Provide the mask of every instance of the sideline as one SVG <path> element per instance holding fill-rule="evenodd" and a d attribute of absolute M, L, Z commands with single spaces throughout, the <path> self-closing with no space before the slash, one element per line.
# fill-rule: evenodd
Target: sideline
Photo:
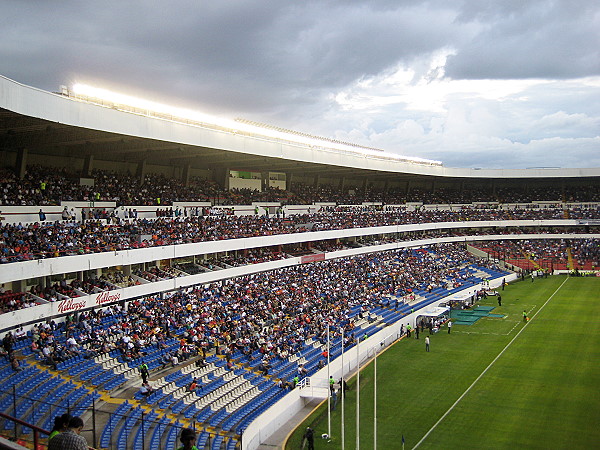
<path fill-rule="evenodd" d="M 569 277 L 568 275 L 567 277 L 563 282 L 545 302 L 531 318 L 531 320 L 525 323 L 525 324 L 513 338 L 500 352 L 494 359 L 482 372 L 465 391 L 450 407 L 442 416 L 418 442 L 413 448 L 413 450 L 419 447 L 423 442 L 445 418 L 466 395 L 504 353 L 526 328 L 533 319 L 543 310 L 546 305 L 564 285 L 568 281 Z"/>

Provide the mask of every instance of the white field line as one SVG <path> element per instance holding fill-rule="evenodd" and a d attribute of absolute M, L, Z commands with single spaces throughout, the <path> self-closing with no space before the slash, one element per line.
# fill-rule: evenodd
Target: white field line
<path fill-rule="evenodd" d="M 419 447 L 423 442 L 445 418 L 467 394 L 494 364 L 520 335 L 537 315 L 564 285 L 570 277 L 567 277 L 563 282 L 546 301 L 540 308 L 512 339 L 474 381 L 454 403 L 450 407 L 434 425 L 430 429 L 413 448 L 413 450 Z"/>

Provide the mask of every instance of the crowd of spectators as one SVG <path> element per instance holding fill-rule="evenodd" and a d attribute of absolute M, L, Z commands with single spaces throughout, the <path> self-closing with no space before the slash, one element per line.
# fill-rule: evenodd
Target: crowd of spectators
<path fill-rule="evenodd" d="M 107 271 L 99 276 L 93 276 L 81 280 L 77 279 L 57 281 L 45 287 L 34 284 L 27 293 L 6 292 L 4 286 L 0 287 L 0 311 L 5 312 L 36 305 L 36 298 L 48 301 L 55 301 L 67 297 L 72 297 L 125 287 L 138 285 L 144 281 L 153 282 L 180 276 L 192 275 L 208 271 L 269 261 L 316 252 L 331 252 L 363 245 L 377 245 L 398 241 L 395 236 L 373 238 L 368 236 L 354 241 L 329 240 L 300 245 L 296 249 L 290 248 L 285 252 L 267 248 L 249 249 L 222 255 L 217 258 L 209 258 L 198 263 L 177 264 L 172 267 L 165 266 L 133 269 L 132 276 L 116 270 Z M 512 240 L 480 242 L 474 245 L 490 253 L 493 258 L 506 260 L 523 258 L 527 256 L 535 260 L 545 260 L 567 264 L 567 248 L 571 248 L 575 260 L 582 268 L 591 263 L 595 268 L 599 266 L 600 257 L 597 243 L 594 239 L 552 240 L 539 240 Z M 457 236 L 465 234 L 460 230 L 428 230 L 409 233 L 402 236 L 402 241 L 409 241 Z M 516 228 L 512 230 L 487 229 L 478 231 L 478 235 L 504 234 L 555 233 L 576 231 L 549 228 L 543 229 Z"/>
<path fill-rule="evenodd" d="M 274 250 L 267 248 L 256 248 L 245 250 L 236 254 L 231 254 L 227 256 L 220 256 L 216 262 L 222 267 L 235 267 L 244 265 L 253 264 L 282 259 L 284 259 L 288 256 L 283 252 Z"/>
<path fill-rule="evenodd" d="M 460 274 L 459 269 L 467 265 L 475 264 L 492 267 L 494 263 L 471 256 L 461 245 L 439 245 L 429 249 L 393 251 L 320 262 L 260 273 L 193 287 L 162 298 L 154 296 L 130 302 L 125 310 L 116 304 L 101 310 L 90 310 L 67 318 L 62 337 L 56 335 L 57 325 L 52 321 L 34 326 L 32 333 L 32 350 L 43 355 L 47 362 L 55 367 L 57 363 L 76 355 L 89 357 L 119 348 L 124 358 L 136 359 L 143 355 L 145 348 L 151 344 L 161 348 L 176 330 L 186 329 L 180 336 L 179 349 L 164 364 L 179 362 L 212 349 L 226 353 L 238 350 L 247 355 L 258 350 L 266 368 L 273 357 L 285 358 L 296 352 L 307 339 L 325 342 L 327 324 L 331 325 L 332 339 L 344 330 L 347 343 L 351 343 L 356 322 L 363 317 L 350 315 L 351 309 L 358 306 L 366 313 L 374 306 L 392 305 L 388 296 L 405 296 L 419 289 L 430 290 L 436 287 L 461 285 L 465 276 Z M 102 325 L 106 316 L 114 319 L 108 327 Z"/>
<path fill-rule="evenodd" d="M 254 202 L 278 202 L 282 204 L 312 204 L 316 202 L 334 202 L 338 204 L 361 204 L 365 202 L 380 202 L 384 204 L 403 204 L 407 202 L 422 202 L 427 204 L 469 203 L 478 202 L 527 203 L 534 201 L 600 201 L 600 189 L 597 185 L 583 186 L 565 186 L 564 191 L 558 187 L 498 188 L 494 190 L 476 187 L 462 189 L 445 187 L 427 189 L 415 187 L 409 189 L 396 187 L 378 188 L 370 184 L 364 187 L 349 186 L 343 187 L 326 184 L 315 185 L 292 181 L 287 191 L 269 187 L 261 191 L 246 189 L 225 189 L 216 182 L 192 176 L 186 186 L 181 180 L 158 174 L 146 174 L 142 179 L 127 172 L 117 172 L 95 169 L 88 177 L 64 168 L 29 165 L 24 179 L 20 179 L 9 169 L 0 170 L 0 205 L 58 205 L 62 201 L 110 201 L 122 205 L 171 205 L 177 201 L 206 201 L 220 205 L 248 205 Z M 94 183 L 79 182 L 83 178 Z"/>
<path fill-rule="evenodd" d="M 0 263 L 6 263 L 53 257 L 198 242 L 314 231 L 426 223 L 514 220 L 565 219 L 565 212 L 560 208 L 502 210 L 486 208 L 463 208 L 456 210 L 423 210 L 409 211 L 399 208 L 378 210 L 362 207 L 351 208 L 335 207 L 318 213 L 293 215 L 285 218 L 262 215 L 232 216 L 203 216 L 149 219 L 122 219 L 115 222 L 97 221 L 74 222 L 70 221 L 48 223 L 6 224 L 0 227 Z M 595 219 L 600 217 L 600 212 L 594 208 L 587 209 L 577 208 L 569 211 L 569 219 Z"/>
<path fill-rule="evenodd" d="M 495 258 L 513 262 L 519 265 L 518 260 L 527 260 L 532 261 L 541 266 L 547 268 L 567 266 L 570 251 L 572 256 L 575 267 L 583 268 L 590 267 L 600 267 L 600 247 L 597 240 L 591 239 L 557 239 L 545 240 L 535 239 L 527 240 L 516 241 L 512 240 L 502 240 L 477 243 L 477 246 L 488 252 Z"/>
<path fill-rule="evenodd" d="M 4 283 L 0 287 L 0 314 L 18 310 L 34 306 L 37 304 L 34 297 L 30 294 L 26 292 L 14 292 L 5 288 Z"/>

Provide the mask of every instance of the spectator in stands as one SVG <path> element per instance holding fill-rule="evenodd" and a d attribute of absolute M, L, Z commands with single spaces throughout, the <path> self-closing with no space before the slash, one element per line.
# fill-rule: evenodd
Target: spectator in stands
<path fill-rule="evenodd" d="M 19 362 L 13 354 L 11 357 L 10 355 L 10 361 L 11 367 L 14 372 L 18 372 L 24 369 L 20 366 Z"/>
<path fill-rule="evenodd" d="M 25 339 L 27 337 L 27 333 L 24 330 L 22 326 L 20 327 L 14 331 L 14 337 L 15 341 L 17 341 Z"/>
<path fill-rule="evenodd" d="M 69 423 L 72 417 L 70 414 L 66 413 L 60 416 L 56 416 L 54 419 L 54 425 L 48 438 L 48 441 L 52 440 L 59 433 L 67 431 Z"/>
<path fill-rule="evenodd" d="M 143 383 L 139 391 L 142 396 L 146 397 L 151 394 L 155 390 L 148 384 L 150 383 Z"/>
<path fill-rule="evenodd" d="M 305 365 L 300 364 L 298 367 L 298 375 L 301 377 L 303 377 L 307 375 L 308 373 L 307 369 L 303 366 Z"/>
<path fill-rule="evenodd" d="M 80 435 L 84 425 L 83 421 L 80 417 L 76 416 L 70 419 L 67 430 L 58 434 L 50 441 L 49 440 L 48 450 L 88 450 L 88 445 L 86 439 Z"/>
<path fill-rule="evenodd" d="M 13 345 L 14 343 L 14 339 L 13 335 L 9 332 L 8 332 L 3 339 L 3 347 L 6 352 L 10 355 L 12 352 Z"/>
<path fill-rule="evenodd" d="M 32 340 L 32 342 L 30 348 L 33 353 L 37 355 L 41 355 L 42 353 L 42 351 L 39 344 L 39 341 L 35 340 Z"/>
<path fill-rule="evenodd" d="M 180 440 L 183 445 L 176 450 L 198 450 L 196 446 L 195 447 L 196 434 L 194 430 L 189 428 L 184 428 L 181 433 Z"/>

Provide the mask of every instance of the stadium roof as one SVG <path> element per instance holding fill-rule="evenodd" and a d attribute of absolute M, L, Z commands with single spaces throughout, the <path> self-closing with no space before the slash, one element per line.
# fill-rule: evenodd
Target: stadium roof
<path fill-rule="evenodd" d="M 567 178 L 600 176 L 600 168 L 560 169 L 465 169 L 444 167 L 440 162 L 405 157 L 355 145 L 311 136 L 240 120 L 224 125 L 141 108 L 76 94 L 66 89 L 60 93 L 51 93 L 18 83 L 0 75 L 0 148 L 9 149 L 27 148 L 30 153 L 52 156 L 81 157 L 90 155 L 96 158 L 117 161 L 135 161 L 144 160 L 152 164 L 240 170 L 274 171 L 303 174 L 307 173 L 341 177 L 413 178 L 417 176 L 461 178 Z"/>

